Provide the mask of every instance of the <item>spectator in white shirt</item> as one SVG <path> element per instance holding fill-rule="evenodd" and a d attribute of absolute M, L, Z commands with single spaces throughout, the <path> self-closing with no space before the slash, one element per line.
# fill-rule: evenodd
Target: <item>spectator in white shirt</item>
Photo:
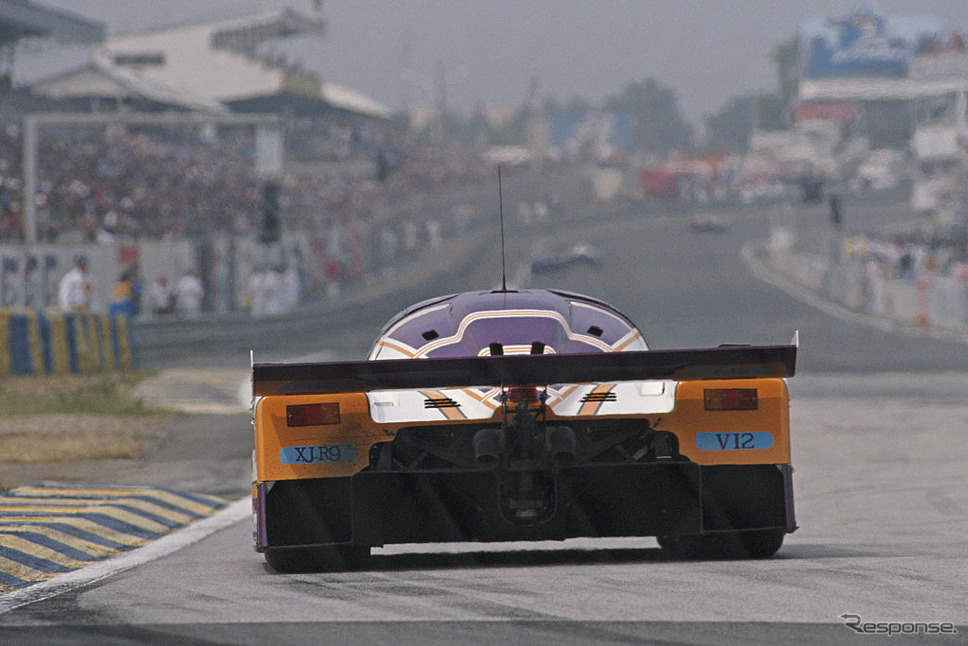
<path fill-rule="evenodd" d="M 163 272 L 156 279 L 149 288 L 147 296 L 149 305 L 149 309 L 152 314 L 158 316 L 170 315 L 173 311 L 172 294 L 171 287 L 168 285 L 166 276 Z"/>
<path fill-rule="evenodd" d="M 202 302 L 204 290 L 201 280 L 197 277 L 193 271 L 188 271 L 178 279 L 174 288 L 175 310 L 179 315 L 188 318 L 197 318 L 201 312 Z"/>
<path fill-rule="evenodd" d="M 87 260 L 85 256 L 79 255 L 74 258 L 74 267 L 64 275 L 59 284 L 59 304 L 61 308 L 78 313 L 88 313 L 91 309 L 94 286 L 87 274 Z"/>

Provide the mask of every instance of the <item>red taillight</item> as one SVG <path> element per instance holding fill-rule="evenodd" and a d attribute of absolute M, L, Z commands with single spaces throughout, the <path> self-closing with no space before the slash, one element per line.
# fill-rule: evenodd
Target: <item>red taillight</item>
<path fill-rule="evenodd" d="M 339 413 L 339 403 L 322 403 L 299 405 L 288 405 L 286 408 L 286 414 L 287 426 L 292 427 L 318 425 L 336 424 L 340 422 Z"/>
<path fill-rule="evenodd" d="M 509 387 L 506 392 L 508 401 L 514 402 L 537 401 L 539 397 L 538 392 L 538 388 L 534 387 Z"/>
<path fill-rule="evenodd" d="M 742 410 L 758 410 L 758 404 L 757 389 L 705 389 L 704 394 L 704 410 L 715 411 Z"/>

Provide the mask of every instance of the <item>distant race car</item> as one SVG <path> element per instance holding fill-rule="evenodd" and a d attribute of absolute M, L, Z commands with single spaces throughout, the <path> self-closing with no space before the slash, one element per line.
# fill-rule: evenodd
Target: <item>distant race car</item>
<path fill-rule="evenodd" d="M 567 246 L 536 254 L 531 260 L 531 272 L 536 273 L 548 272 L 565 268 L 572 265 L 582 263 L 595 266 L 600 265 L 601 252 L 598 248 L 583 242 L 579 242 Z"/>
<path fill-rule="evenodd" d="M 662 548 L 677 558 L 769 557 L 780 548 L 785 534 L 795 530 L 786 381 L 795 371 L 797 345 L 737 346 L 683 350 L 649 350 L 640 330 L 621 312 L 594 298 L 556 290 L 497 290 L 454 294 L 416 304 L 388 321 L 365 361 L 318 363 L 253 363 L 255 443 L 253 497 L 255 547 L 277 572 L 364 567 L 371 547 L 400 543 L 561 540 L 576 537 L 656 536 Z"/>
<path fill-rule="evenodd" d="M 714 214 L 696 214 L 687 219 L 688 226 L 695 231 L 700 232 L 724 232 L 729 226 L 729 222 L 724 217 Z"/>

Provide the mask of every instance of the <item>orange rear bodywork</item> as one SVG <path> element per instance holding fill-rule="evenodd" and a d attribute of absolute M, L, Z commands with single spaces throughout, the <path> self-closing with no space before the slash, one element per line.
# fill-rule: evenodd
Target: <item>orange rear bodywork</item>
<path fill-rule="evenodd" d="M 680 452 L 693 461 L 701 465 L 790 464 L 789 415 L 789 399 L 786 384 L 782 379 L 762 379 L 758 380 L 734 380 L 729 382 L 703 381 L 679 382 L 676 397 L 676 409 L 657 424 L 657 429 L 673 431 L 679 439 Z M 755 410 L 709 411 L 704 409 L 704 391 L 718 388 L 756 388 L 759 407 Z M 768 449 L 743 449 L 744 444 L 748 444 L 751 433 L 769 433 L 772 437 L 772 447 Z M 701 433 L 712 434 L 715 448 L 703 450 L 697 447 L 697 436 Z"/>
<path fill-rule="evenodd" d="M 392 441 L 399 429 L 413 424 L 376 424 L 370 417 L 366 395 L 362 393 L 268 396 L 258 399 L 255 414 L 256 478 L 260 482 L 310 478 L 351 476 L 368 466 L 370 451 L 375 444 Z M 784 379 L 767 379 L 716 381 L 684 381 L 677 384 L 674 410 L 667 413 L 621 417 L 648 419 L 653 429 L 675 433 L 681 454 L 697 464 L 712 465 L 790 464 L 789 413 L 789 396 Z M 291 427 L 287 425 L 286 406 L 336 402 L 339 406 L 339 423 Z M 757 406 L 756 410 L 705 410 L 704 392 L 720 388 L 742 388 L 756 390 Z M 319 447 L 342 447 L 353 446 L 356 454 L 349 460 L 344 448 L 338 460 L 314 461 L 322 457 Z M 489 423 L 500 424 L 501 414 L 499 408 L 491 421 L 468 420 L 469 431 Z M 547 420 L 569 422 L 584 419 L 606 419 L 607 416 L 558 417 L 549 413 Z M 762 438 L 767 433 L 772 441 L 770 448 L 752 448 L 751 438 Z M 421 422 L 422 426 L 455 424 L 453 419 L 443 419 L 438 422 Z M 296 463 L 283 463 L 282 452 L 288 448 Z"/>

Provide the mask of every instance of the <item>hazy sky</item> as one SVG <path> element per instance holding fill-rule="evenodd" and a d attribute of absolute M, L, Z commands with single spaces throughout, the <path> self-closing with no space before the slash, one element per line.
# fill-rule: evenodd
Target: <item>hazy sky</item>
<path fill-rule="evenodd" d="M 429 85 L 439 63 L 448 68 L 448 107 L 482 103 L 515 107 L 523 103 L 531 77 L 537 80 L 538 92 L 565 101 L 576 95 L 597 104 L 605 95 L 619 92 L 627 83 L 653 77 L 674 89 L 686 118 L 695 123 L 723 106 L 731 97 L 753 91 L 775 89 L 775 75 L 770 56 L 774 46 L 794 35 L 803 20 L 829 15 L 840 16 L 862 5 L 890 15 L 934 14 L 948 30 L 968 31 L 968 0 L 593 0 L 322 0 L 330 31 L 322 43 L 297 43 L 293 48 L 306 67 L 320 72 L 325 79 L 358 89 L 394 108 L 409 105 L 429 105 Z M 67 10 L 105 23 L 111 33 L 153 26 L 235 16 L 285 6 L 311 13 L 314 0 L 32 0 L 42 5 Z M 403 68 L 411 68 L 418 87 L 407 93 L 401 80 Z"/>

